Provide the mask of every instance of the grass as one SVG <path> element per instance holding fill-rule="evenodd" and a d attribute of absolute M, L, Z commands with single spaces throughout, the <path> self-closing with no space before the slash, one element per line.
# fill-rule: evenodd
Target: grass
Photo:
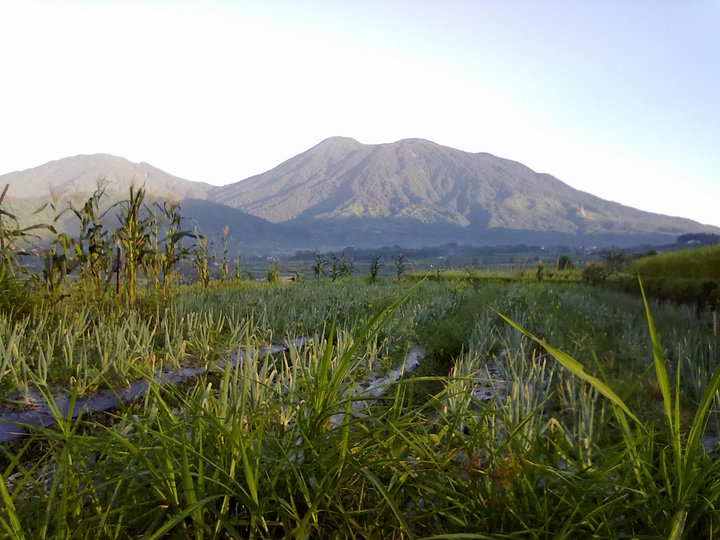
<path fill-rule="evenodd" d="M 634 261 L 632 265 L 634 273 L 647 277 L 659 278 L 706 279 L 720 280 L 720 245 L 688 249 L 641 258 Z"/>
<path fill-rule="evenodd" d="M 716 311 L 720 305 L 720 245 L 688 249 L 641 258 L 634 261 L 631 266 L 634 275 L 618 279 L 616 284 L 620 289 L 630 292 L 640 293 L 637 281 L 637 275 L 642 277 L 646 294 L 651 297 L 680 304 L 693 303 L 698 311 L 710 308 Z"/>
<path fill-rule="evenodd" d="M 5 394 L 40 391 L 49 398 L 62 387 L 73 396 L 145 376 L 152 385 L 144 400 L 103 416 L 58 419 L 58 426 L 34 430 L 28 439 L 3 445 L 0 528 L 7 537 L 220 538 L 259 537 L 470 537 L 518 535 L 542 538 L 597 536 L 711 536 L 719 531 L 720 466 L 700 443 L 718 427 L 718 343 L 707 325 L 709 316 L 681 306 L 658 304 L 618 292 L 571 283 L 469 279 L 461 273 L 453 279 L 414 281 L 348 279 L 284 284 L 231 283 L 176 287 L 166 300 L 140 291 L 134 308 L 68 301 L 0 314 L 0 384 Z M 415 342 L 424 345 L 428 360 L 373 403 L 357 409 L 353 391 L 373 372 L 382 373 L 398 363 Z M 152 369 L 183 365 L 206 366 L 205 375 L 183 387 L 160 387 L 152 382 Z M 265 358 L 254 353 L 261 345 L 303 335 L 311 337 L 308 346 Z M 477 391 L 489 366 L 495 375 L 493 400 L 481 400 Z M 219 368 L 219 361 L 240 350 L 247 360 Z"/>

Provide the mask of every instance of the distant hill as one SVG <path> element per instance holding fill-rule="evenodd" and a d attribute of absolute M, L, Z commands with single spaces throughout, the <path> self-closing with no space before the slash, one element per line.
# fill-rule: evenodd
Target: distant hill
<path fill-rule="evenodd" d="M 123 158 L 106 154 L 94 154 L 71 157 L 53 161 L 31 169 L 0 175 L 0 187 L 10 183 L 9 198 L 30 198 L 46 200 L 53 194 L 60 199 L 84 196 L 93 192 L 96 188 L 99 182 L 106 183 L 108 195 L 117 194 L 126 196 L 131 182 L 138 186 L 145 185 L 148 192 L 158 197 L 176 200 L 187 198 L 205 199 L 213 186 L 205 183 L 189 181 L 167 173 L 147 163 L 134 163 Z"/>
<path fill-rule="evenodd" d="M 538 241 L 542 242 L 653 243 L 673 241 L 678 235 L 691 232 L 716 232 L 720 229 L 684 219 L 644 212 L 576 190 L 552 176 L 535 172 L 520 163 L 483 153 L 472 154 L 419 139 L 408 139 L 388 144 L 364 145 L 350 138 L 333 137 L 265 173 L 209 192 L 210 200 L 241 209 L 270 221 L 303 227 L 333 243 L 345 238 L 345 243 L 411 241 L 413 245 L 423 242 L 461 241 L 483 243 Z"/>

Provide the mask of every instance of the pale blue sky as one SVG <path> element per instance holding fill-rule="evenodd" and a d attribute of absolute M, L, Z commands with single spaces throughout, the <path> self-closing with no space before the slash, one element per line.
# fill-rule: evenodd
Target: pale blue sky
<path fill-rule="evenodd" d="M 536 171 L 550 173 L 574 187 L 634 207 L 720 225 L 720 1 L 522 1 L 148 2 L 0 0 L 0 175 L 71 155 L 105 152 L 148 163 L 185 178 L 223 184 L 263 172 L 333 135 L 351 136 L 364 143 L 382 143 L 417 136 L 471 152 L 488 152 L 524 163 Z"/>

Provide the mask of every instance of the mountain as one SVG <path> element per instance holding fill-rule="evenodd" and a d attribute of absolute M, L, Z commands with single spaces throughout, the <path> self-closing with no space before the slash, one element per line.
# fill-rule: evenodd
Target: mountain
<path fill-rule="evenodd" d="M 364 145 L 350 138 L 333 137 L 267 172 L 233 184 L 213 189 L 208 195 L 210 199 L 277 223 L 285 223 L 312 231 L 314 235 L 331 243 L 366 245 L 378 242 L 412 241 L 412 245 L 452 241 L 483 243 L 513 242 L 602 243 L 623 244 L 672 241 L 677 235 L 689 232 L 718 232 L 717 228 L 700 224 L 687 219 L 671 217 L 641 211 L 576 190 L 550 175 L 537 173 L 517 162 L 484 153 L 468 153 L 420 139 L 409 139 L 387 144 Z"/>
<path fill-rule="evenodd" d="M 549 175 L 535 172 L 520 163 L 483 153 L 468 153 L 420 139 L 409 139 L 387 144 L 364 145 L 350 138 L 332 137 L 267 172 L 220 188 L 174 176 L 145 163 L 136 163 L 108 154 L 82 155 L 54 161 L 35 168 L 0 176 L 0 188 L 11 185 L 3 208 L 20 216 L 31 216 L 23 223 L 52 221 L 51 211 L 32 217 L 32 211 L 48 200 L 83 202 L 101 180 L 107 184 L 105 206 L 128 196 L 130 183 L 147 186 L 148 201 L 158 199 L 179 200 L 187 223 L 196 223 L 204 234 L 218 242 L 225 225 L 229 226 L 232 248 L 266 252 L 319 248 L 402 246 L 421 247 L 454 242 L 471 245 L 497 245 L 501 244 L 626 246 L 673 243 L 678 235 L 699 233 L 718 234 L 720 229 L 684 219 L 640 211 L 578 191 Z"/>
<path fill-rule="evenodd" d="M 46 200 L 53 194 L 60 199 L 80 197 L 92 193 L 100 182 L 106 183 L 108 195 L 114 194 L 127 195 L 130 183 L 134 183 L 138 186 L 145 184 L 147 191 L 157 197 L 178 200 L 188 198 L 205 199 L 212 186 L 205 183 L 189 181 L 167 173 L 147 163 L 134 163 L 124 158 L 105 154 L 94 154 L 71 157 L 53 161 L 31 169 L 0 175 L 0 186 L 10 185 L 8 196 L 14 198 L 34 198 Z"/>
<path fill-rule="evenodd" d="M 57 208 L 64 208 L 67 200 L 79 205 L 85 201 L 101 181 L 106 187 L 103 208 L 107 208 L 117 201 L 128 197 L 130 184 L 145 185 L 147 192 L 146 202 L 161 199 L 179 201 L 183 218 L 183 229 L 190 230 L 196 229 L 208 236 L 217 251 L 225 225 L 229 228 L 228 245 L 233 255 L 238 248 L 248 255 L 258 255 L 273 252 L 294 250 L 302 238 L 295 228 L 286 225 L 271 223 L 237 209 L 206 200 L 208 194 L 214 187 L 208 184 L 190 181 L 167 173 L 147 163 L 134 163 L 123 158 L 105 154 L 77 156 L 54 161 L 35 168 L 0 176 L 0 190 L 9 183 L 8 197 L 2 205 L 15 215 L 21 217 L 21 225 L 41 222 L 50 223 L 55 215 L 49 208 L 34 216 L 33 211 L 52 198 L 59 202 Z M 62 227 L 74 234 L 77 224 L 76 219 L 69 213 L 62 221 Z M 116 211 L 110 210 L 106 225 L 113 229 L 116 225 Z"/>

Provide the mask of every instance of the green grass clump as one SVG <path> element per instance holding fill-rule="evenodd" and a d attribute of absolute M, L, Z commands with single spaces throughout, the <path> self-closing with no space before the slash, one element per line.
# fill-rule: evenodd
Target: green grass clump
<path fill-rule="evenodd" d="M 656 278 L 675 278 L 701 280 L 720 280 L 720 245 L 686 249 L 674 252 L 640 258 L 632 262 L 633 273 L 640 274 L 643 279 L 647 277 Z"/>
<path fill-rule="evenodd" d="M 631 265 L 632 275 L 616 276 L 609 283 L 615 288 L 634 294 L 641 295 L 637 277 L 642 278 L 645 293 L 650 297 L 660 300 L 683 304 L 694 305 L 697 313 L 707 309 L 716 310 L 720 304 L 720 245 L 700 248 L 694 248 L 636 259 Z"/>

